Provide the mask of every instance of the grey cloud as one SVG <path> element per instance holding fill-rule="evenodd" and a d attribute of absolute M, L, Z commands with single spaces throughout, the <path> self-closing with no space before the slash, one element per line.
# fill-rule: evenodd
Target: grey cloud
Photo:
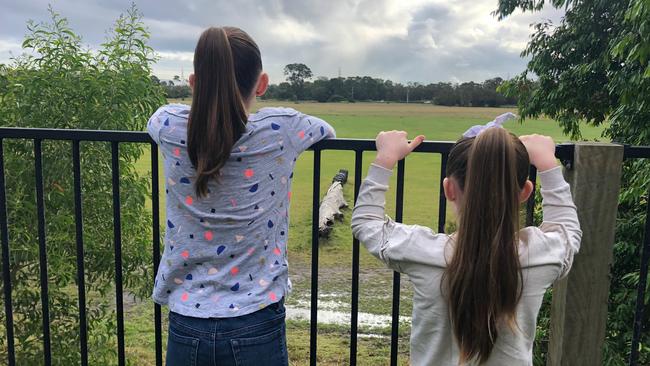
<path fill-rule="evenodd" d="M 414 14 L 413 19 L 414 22 L 418 22 L 425 21 L 429 19 L 437 20 L 442 19 L 449 16 L 451 12 L 450 9 L 440 4 L 430 4 L 432 5 L 427 5 L 421 8 Z"/>
<path fill-rule="evenodd" d="M 289 0 L 256 0 L 226 1 L 190 0 L 182 2 L 169 0 L 136 2 L 152 34 L 150 44 L 164 56 L 154 69 L 162 78 L 168 78 L 184 69 L 186 75 L 191 69 L 191 55 L 200 32 L 210 25 L 233 25 L 242 27 L 256 40 L 262 51 L 265 67 L 275 83 L 283 80 L 282 69 L 286 63 L 303 62 L 310 66 L 316 75 L 335 77 L 340 66 L 344 75 L 368 75 L 400 81 L 418 81 L 483 80 L 490 77 L 512 75 L 524 69 L 526 60 L 520 59 L 519 54 L 530 33 L 529 24 L 544 18 L 559 19 L 561 12 L 551 9 L 538 14 L 516 14 L 501 22 L 488 15 L 497 1 L 460 0 L 455 2 L 418 0 L 341 0 L 319 1 Z M 89 1 L 51 0 L 56 11 L 69 18 L 71 25 L 91 47 L 97 47 L 104 39 L 105 33 L 119 14 L 130 6 L 131 0 L 99 0 Z M 7 45 L 20 43 L 26 31 L 26 19 L 44 20 L 48 18 L 46 1 L 22 0 L 4 5 L 0 25 L 0 63 L 8 59 Z"/>

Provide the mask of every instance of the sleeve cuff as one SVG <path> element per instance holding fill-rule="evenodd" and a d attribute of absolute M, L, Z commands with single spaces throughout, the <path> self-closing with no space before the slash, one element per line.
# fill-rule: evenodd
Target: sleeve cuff
<path fill-rule="evenodd" d="M 368 173 L 367 178 L 377 183 L 384 185 L 388 185 L 390 178 L 392 175 L 392 170 L 390 170 L 373 163 L 370 167 Z"/>
<path fill-rule="evenodd" d="M 558 166 L 551 169 L 541 172 L 537 175 L 539 176 L 542 188 L 546 189 L 550 189 L 558 187 L 567 184 L 565 180 L 562 173 L 562 166 Z"/>

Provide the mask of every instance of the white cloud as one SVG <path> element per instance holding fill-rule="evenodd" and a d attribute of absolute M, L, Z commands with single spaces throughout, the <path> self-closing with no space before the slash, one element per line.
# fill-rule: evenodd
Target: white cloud
<path fill-rule="evenodd" d="M 193 60 L 193 52 L 167 51 L 158 51 L 157 53 L 161 60 L 171 61 L 190 62 L 190 64 Z"/>
<path fill-rule="evenodd" d="M 21 49 L 21 43 L 15 41 L 0 39 L 0 52 L 13 52 L 20 51 Z"/>
<path fill-rule="evenodd" d="M 234 25 L 246 30 L 257 42 L 262 52 L 264 66 L 275 83 L 283 80 L 282 69 L 287 63 L 302 62 L 308 65 L 317 76 L 336 77 L 340 66 L 344 76 L 367 75 L 401 81 L 480 81 L 491 77 L 513 75 L 523 70 L 526 61 L 518 57 L 528 40 L 531 29 L 528 24 L 545 19 L 559 20 L 564 12 L 550 8 L 537 13 L 516 13 L 499 22 L 491 13 L 496 7 L 496 0 L 327 0 L 317 1 L 291 0 L 245 0 L 239 1 L 217 0 L 212 1 L 188 0 L 181 3 L 171 0 L 148 1 L 140 0 L 137 4 L 145 16 L 145 22 L 151 32 L 151 44 L 161 57 L 153 69 L 161 78 L 170 78 L 183 69 L 186 75 L 191 71 L 194 46 L 202 30 L 209 26 Z M 100 43 L 106 29 L 111 25 L 116 15 L 128 8 L 130 0 L 101 1 L 89 0 L 80 4 L 73 0 L 56 0 L 53 5 L 56 10 L 69 18 L 73 28 L 84 36 L 84 40 L 94 46 Z M 11 52 L 20 53 L 18 40 L 23 36 L 25 21 L 30 18 L 43 19 L 47 17 L 46 6 L 39 0 L 21 0 L 2 10 L 9 23 L 0 26 L 0 62 Z"/>
<path fill-rule="evenodd" d="M 162 40 L 172 40 L 197 39 L 205 27 L 203 27 L 174 20 L 164 20 L 145 17 L 144 22 L 148 27 L 153 36 Z"/>
<path fill-rule="evenodd" d="M 20 55 L 22 52 L 21 43 L 10 39 L 0 39 L 0 63 L 5 63 L 9 62 L 11 58 Z"/>
<path fill-rule="evenodd" d="M 274 42 L 280 44 L 290 44 L 296 47 L 300 47 L 311 42 L 321 40 L 321 36 L 314 28 L 312 24 L 298 21 L 289 17 L 284 17 L 273 21 L 273 25 L 268 28 L 269 35 L 273 38 Z"/>

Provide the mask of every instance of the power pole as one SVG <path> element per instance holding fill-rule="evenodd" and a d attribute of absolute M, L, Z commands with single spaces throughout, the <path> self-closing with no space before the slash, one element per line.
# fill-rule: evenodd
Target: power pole
<path fill-rule="evenodd" d="M 409 98 L 410 88 L 407 87 L 406 101 L 407 105 L 409 102 Z"/>

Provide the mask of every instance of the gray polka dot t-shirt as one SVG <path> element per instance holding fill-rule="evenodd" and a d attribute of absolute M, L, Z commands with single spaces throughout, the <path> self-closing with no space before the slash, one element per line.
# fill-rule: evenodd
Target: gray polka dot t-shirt
<path fill-rule="evenodd" d="M 168 305 L 171 311 L 184 315 L 203 318 L 240 316 L 256 311 L 282 299 L 290 290 L 287 259 L 288 215 L 294 164 L 299 154 L 318 141 L 336 136 L 332 127 L 320 119 L 286 108 L 265 108 L 250 116 L 244 133 L 234 146 L 230 158 L 222 169 L 219 178 L 208 183 L 208 196 L 200 198 L 196 196 L 194 188 L 195 171 L 186 151 L 187 127 L 189 105 L 171 104 L 162 107 L 155 112 L 148 122 L 148 132 L 158 145 L 163 157 L 166 194 L 166 228 L 163 253 L 153 291 L 153 298 L 157 303 Z"/>

